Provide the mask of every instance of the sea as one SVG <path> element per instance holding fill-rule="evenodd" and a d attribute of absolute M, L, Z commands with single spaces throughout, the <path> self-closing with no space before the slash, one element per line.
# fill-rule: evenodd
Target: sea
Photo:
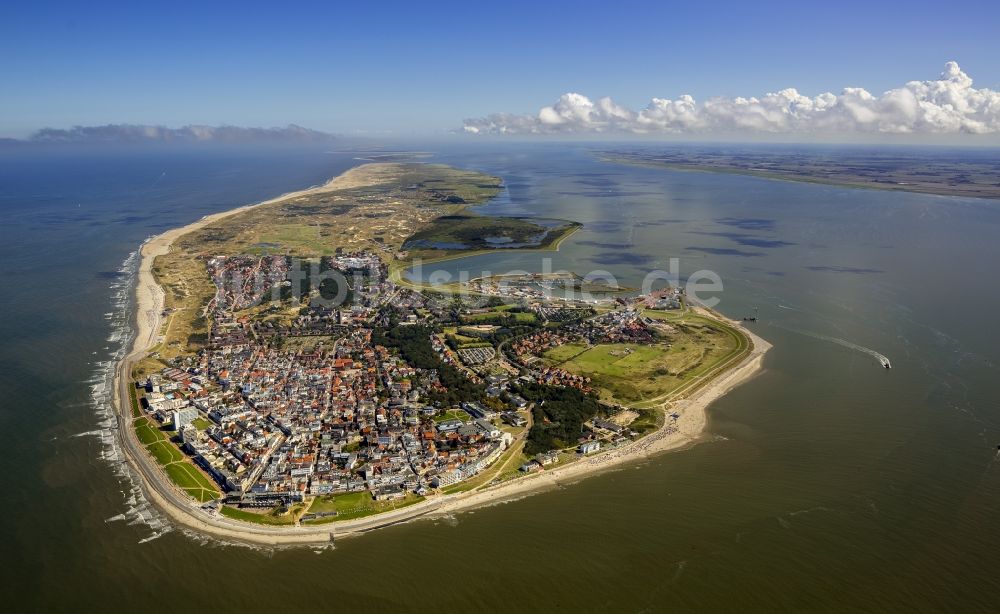
<path fill-rule="evenodd" d="M 111 367 L 130 341 L 137 249 L 146 238 L 213 213 L 317 184 L 371 158 L 372 143 L 298 146 L 57 145 L 0 148 L 0 466 L 4 484 L 0 590 L 10 608 L 25 611 L 284 611 L 292 609 L 380 612 L 568 611 L 585 612 L 737 611 L 868 612 L 993 612 L 1000 583 L 1000 288 L 1000 202 L 769 180 L 746 176 L 628 166 L 600 160 L 605 144 L 454 141 L 379 145 L 379 150 L 427 151 L 431 160 L 502 176 L 504 194 L 480 208 L 483 213 L 581 221 L 585 225 L 552 253 L 503 251 L 435 265 L 454 275 L 541 269 L 608 272 L 624 285 L 639 287 L 650 271 L 677 269 L 680 284 L 709 271 L 723 284 L 706 295 L 731 318 L 757 317 L 746 325 L 773 344 L 759 375 L 709 406 L 709 428 L 698 444 L 509 502 L 441 518 L 417 520 L 315 548 L 262 548 L 218 541 L 173 526 L 143 499 L 113 443 L 109 410 Z M 941 149 L 930 156 L 983 156 L 983 150 Z"/>

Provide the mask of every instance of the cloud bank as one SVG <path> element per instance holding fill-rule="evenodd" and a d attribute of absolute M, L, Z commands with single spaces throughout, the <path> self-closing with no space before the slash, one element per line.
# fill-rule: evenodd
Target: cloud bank
<path fill-rule="evenodd" d="M 994 134 L 1000 132 L 1000 91 L 974 88 L 972 79 L 954 62 L 948 62 L 939 80 L 913 81 L 877 96 L 862 88 L 847 87 L 838 95 L 827 93 L 808 98 L 792 87 L 760 97 L 714 97 L 701 102 L 686 94 L 675 99 L 655 98 L 641 111 L 633 111 L 606 97 L 594 101 L 578 93 L 563 94 L 555 104 L 542 108 L 537 115 L 494 114 L 483 118 L 464 120 L 464 132 L 476 134 L 564 134 L 587 133 L 664 134 L 841 134 L 845 133 L 930 134 Z"/>
<path fill-rule="evenodd" d="M 279 142 L 320 142 L 333 140 L 333 135 L 308 129 L 292 124 L 282 128 L 253 128 L 229 126 L 212 126 L 190 125 L 179 128 L 169 128 L 161 126 L 121 124 L 110 124 L 101 126 L 78 126 L 68 129 L 43 128 L 30 137 L 29 141 L 41 143 L 87 143 L 164 142 L 188 143 L 201 142 L 227 142 L 232 143 L 258 141 Z"/>

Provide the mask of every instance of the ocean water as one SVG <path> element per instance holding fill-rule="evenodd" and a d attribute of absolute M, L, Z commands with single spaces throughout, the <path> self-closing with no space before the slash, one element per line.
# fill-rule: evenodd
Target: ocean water
<path fill-rule="evenodd" d="M 75 149 L 0 151 L 0 308 L 0 431 L 6 436 L 0 457 L 6 483 L 2 591 L 10 603 L 32 610 L 155 611 L 191 607 L 273 610 L 293 605 L 378 611 L 507 609 L 601 611 L 991 611 L 1000 570 L 1000 354 L 994 321 L 1000 298 L 995 278 L 1000 202 L 769 181 L 750 177 L 641 168 L 599 162 L 588 145 L 424 145 L 440 161 L 500 174 L 508 190 L 483 212 L 578 220 L 585 224 L 553 254 L 502 252 L 441 264 L 452 273 L 538 269 L 549 256 L 553 267 L 583 273 L 604 269 L 631 286 L 677 257 L 682 280 L 698 270 L 717 271 L 724 283 L 717 309 L 732 317 L 760 313 L 754 330 L 774 344 L 761 375 L 711 406 L 709 432 L 699 445 L 503 505 L 388 528 L 323 549 L 268 550 L 218 543 L 173 528 L 140 500 L 108 442 L 104 373 L 127 338 L 132 255 L 146 237 L 215 212 L 323 181 L 359 162 L 357 152 L 314 149 Z M 891 371 L 880 368 L 878 354 L 891 358 Z"/>

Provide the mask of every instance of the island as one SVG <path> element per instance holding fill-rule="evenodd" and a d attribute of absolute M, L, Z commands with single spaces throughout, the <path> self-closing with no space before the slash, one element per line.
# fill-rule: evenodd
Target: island
<path fill-rule="evenodd" d="M 118 367 L 116 392 L 119 444 L 146 497 L 176 524 L 220 539 L 272 545 L 323 543 L 420 517 L 432 517 L 501 501 L 697 441 L 705 428 L 707 405 L 757 372 L 770 345 L 739 323 L 690 302 L 680 288 L 665 286 L 645 296 L 614 285 L 587 282 L 574 273 L 497 275 L 433 287 L 405 274 L 414 264 L 504 249 L 554 250 L 581 225 L 572 221 L 484 216 L 475 210 L 503 190 L 501 178 L 446 166 L 408 161 L 365 163 L 320 186 L 211 216 L 148 240 L 142 247 L 137 288 L 136 340 Z"/>
<path fill-rule="evenodd" d="M 700 171 L 747 175 L 770 179 L 860 188 L 976 198 L 999 199 L 1000 193 L 995 158 L 989 150 L 884 149 L 772 146 L 701 146 L 690 145 L 682 147 L 623 148 L 598 152 L 599 157 L 607 162 L 689 171 Z"/>

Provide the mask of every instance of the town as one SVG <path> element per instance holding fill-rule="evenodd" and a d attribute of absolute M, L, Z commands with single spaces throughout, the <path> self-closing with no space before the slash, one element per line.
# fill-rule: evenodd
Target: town
<path fill-rule="evenodd" d="M 217 256 L 204 259 L 216 291 L 205 311 L 211 330 L 203 350 L 173 358 L 169 366 L 136 382 L 143 413 L 171 435 L 198 468 L 218 485 L 227 508 L 280 510 L 324 496 L 362 493 L 373 501 L 416 502 L 431 494 L 448 491 L 501 465 L 493 480 L 529 473 L 635 439 L 643 433 L 629 425 L 640 414 L 605 398 L 590 378 L 550 364 L 544 357 L 546 350 L 570 344 L 653 344 L 669 337 L 671 326 L 641 315 L 638 305 L 678 310 L 682 293 L 669 288 L 649 297 L 607 300 L 599 306 L 523 292 L 514 303 L 480 293 L 472 303 L 391 283 L 383 260 L 371 251 L 356 251 L 305 262 L 285 256 Z M 327 519 L 338 512 L 315 512 L 302 519 Z"/>

